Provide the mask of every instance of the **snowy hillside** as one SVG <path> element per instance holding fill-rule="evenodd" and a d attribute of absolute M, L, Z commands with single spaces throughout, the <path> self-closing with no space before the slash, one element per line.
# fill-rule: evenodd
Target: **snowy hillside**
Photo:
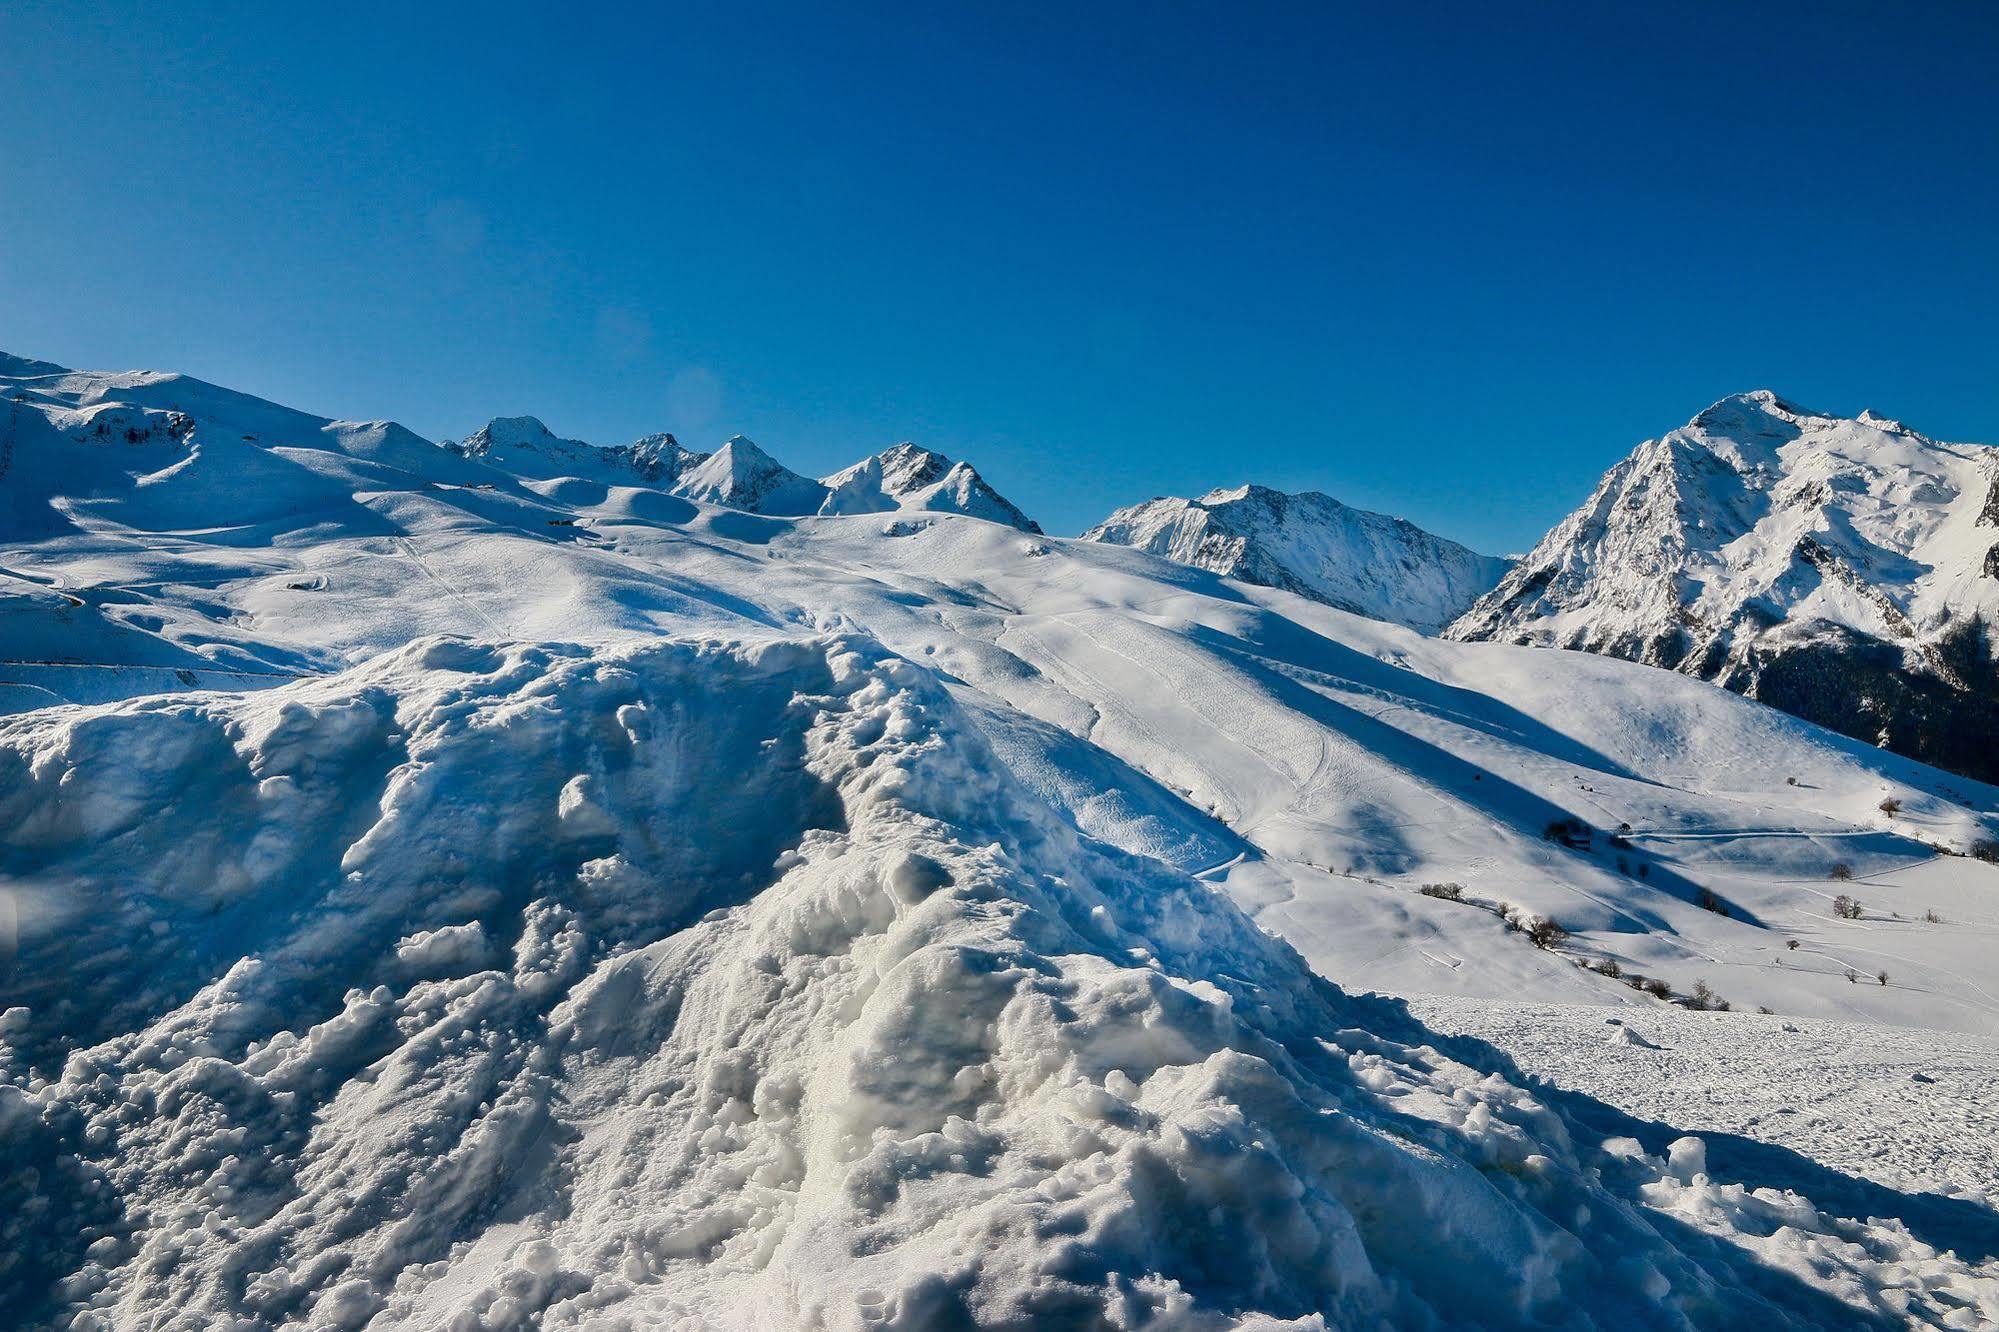
<path fill-rule="evenodd" d="M 178 376 L 85 374 L 9 360 L 0 494 L 0 897 L 0 1305 L 28 1326 L 635 1327 L 1092 1326 L 1698 1327 L 1973 1326 L 1999 1318 L 1999 1221 L 1970 1161 L 1999 1088 L 1999 867 L 1964 854 L 1999 838 L 1999 789 L 1946 775 L 1689 679 L 1606 657 L 1443 640 L 1107 542 L 1054 540 L 924 500 L 977 494 L 898 450 L 832 479 L 864 512 L 746 513 L 504 425 L 483 449 L 435 446 L 389 423 L 332 423 Z M 1703 1124 L 1700 1139 L 1645 1116 L 1709 1017 L 1777 1050 L 1845 1023 L 1918 1028 L 1934 1059 L 1897 1076 L 1908 1122 L 1933 1126 L 1886 1177 L 1803 1123 Z M 1586 1008 L 1642 1080 L 1562 1089 L 1524 1076 L 1483 1014 L 1496 1001 Z M 1381 992 L 1442 995 L 1421 1012 L 1496 1043 L 1442 1036 Z M 765 475 L 745 449 L 720 479 Z M 1565 1065 L 1524 1043 L 1522 1068 Z"/>
<path fill-rule="evenodd" d="M 1243 581 L 1288 590 L 1345 610 L 1435 633 L 1495 585 L 1508 568 L 1506 561 L 1481 555 L 1399 519 L 1355 509 L 1317 492 L 1289 495 L 1257 485 L 1215 490 L 1198 499 L 1158 498 L 1120 510 L 1084 535 L 1084 539 L 1130 546 Z"/>
<path fill-rule="evenodd" d="M 1990 627 L 1999 619 L 1999 453 L 1985 446 L 1940 443 L 1871 413 L 1852 420 L 1815 415 L 1763 391 L 1723 399 L 1682 428 L 1645 443 L 1607 473 L 1590 499 L 1552 531 L 1494 590 L 1449 628 L 1450 637 L 1570 647 L 1622 656 L 1696 674 L 1858 738 L 1986 780 L 1999 779 L 1999 677 Z"/>

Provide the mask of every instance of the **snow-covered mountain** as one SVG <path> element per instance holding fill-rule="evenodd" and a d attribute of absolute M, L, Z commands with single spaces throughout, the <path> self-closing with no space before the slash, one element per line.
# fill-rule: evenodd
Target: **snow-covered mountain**
<path fill-rule="evenodd" d="M 1870 412 L 1852 420 L 1818 415 L 1762 390 L 1721 400 L 1680 429 L 1644 443 L 1606 474 L 1593 494 L 1448 631 L 1451 637 L 1576 648 L 1620 656 L 1698 675 L 1855 737 L 1986 780 L 1999 779 L 1999 680 L 1992 627 L 1999 618 L 1999 451 L 1981 445 L 1941 443 Z"/>
<path fill-rule="evenodd" d="M 907 510 L 953 512 L 984 518 L 1039 535 L 1041 528 L 992 487 L 968 464 L 955 461 L 906 441 L 821 480 L 828 493 L 819 511 L 826 514 L 847 514 Z"/>
<path fill-rule="evenodd" d="M 1999 868 L 1962 854 L 1999 835 L 1999 794 L 1692 680 L 1606 657 L 1447 641 L 1109 543 L 1048 539 L 968 515 L 759 517 L 622 478 L 523 475 L 384 423 L 331 422 L 178 376 L 89 374 L 10 360 L 0 374 L 0 1256 L 0 1308 L 22 1326 L 637 1327 L 1620 1327 L 1973 1325 L 1999 1317 L 1993 1145 Z M 1841 1119 L 1770 1112 L 1682 1133 L 1656 1099 L 1744 1049 L 1841 1057 L 1757 1103 L 1837 1103 Z M 1535 1026 L 1535 1068 L 1616 1067 L 1594 1094 L 1528 1079 L 1500 1047 L 1520 1004 L 1561 1008 Z M 1428 1009 L 1495 1042 L 1446 1036 L 1379 991 L 1436 993 Z"/>
<path fill-rule="evenodd" d="M 1287 494 L 1256 485 L 1214 490 L 1198 499 L 1158 498 L 1121 509 L 1083 535 L 1084 539 L 1131 546 L 1242 581 L 1288 590 L 1358 614 L 1435 633 L 1493 587 L 1509 567 L 1505 560 L 1481 555 L 1401 519 L 1356 509 L 1318 492 Z"/>
<path fill-rule="evenodd" d="M 684 449 L 673 435 L 664 433 L 646 436 L 628 445 L 607 447 L 556 437 L 538 418 L 527 416 L 495 419 L 459 443 L 447 445 L 468 457 L 486 461 L 520 477 L 543 479 L 568 476 L 626 484 L 635 482 L 670 487 L 709 456 Z"/>
<path fill-rule="evenodd" d="M 685 473 L 672 487 L 673 493 L 701 502 L 777 516 L 798 516 L 816 513 L 825 498 L 822 485 L 785 467 L 744 436 L 737 435 Z"/>

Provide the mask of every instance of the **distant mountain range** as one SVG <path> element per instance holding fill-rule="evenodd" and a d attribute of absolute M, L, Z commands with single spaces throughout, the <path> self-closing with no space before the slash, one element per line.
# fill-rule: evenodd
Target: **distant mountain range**
<path fill-rule="evenodd" d="M 1435 635 L 1599 652 L 1700 677 L 1869 743 L 1983 780 L 1999 780 L 1999 678 L 1990 628 L 1999 611 L 1999 453 L 1987 446 L 1938 442 L 1872 412 L 1851 420 L 1816 414 L 1761 390 L 1720 400 L 1683 427 L 1643 443 L 1603 475 L 1592 496 L 1516 564 L 1471 550 L 1400 519 L 1356 509 L 1328 496 L 1241 485 L 1192 498 L 1156 498 L 1115 511 L 1082 539 L 1123 546 Z M 578 479 L 780 518 L 908 512 L 964 514 L 1039 535 L 1042 529 L 967 463 L 903 442 L 817 480 L 789 469 L 742 435 L 705 454 L 662 432 L 616 447 L 560 437 L 533 416 L 496 418 L 463 440 L 436 446 L 389 422 L 329 422 L 175 374 L 79 374 L 48 363 L 0 356 L 0 384 L 16 384 L 0 474 L 0 519 L 15 537 L 50 536 L 115 502 L 139 511 L 167 503 L 157 479 L 173 474 L 179 526 L 298 511 L 312 485 L 280 460 L 303 438 L 327 440 L 353 459 L 467 486 L 498 475 L 541 496 Z M 119 465 L 61 450 L 23 464 L 54 437 L 125 445 Z M 204 405 L 254 427 L 228 439 L 192 435 Z M 47 398 L 52 406 L 26 419 L 19 408 Z"/>
<path fill-rule="evenodd" d="M 534 477 L 585 476 L 595 480 L 655 486 L 687 499 L 774 516 L 840 515 L 909 510 L 963 513 L 1039 533 L 1041 528 L 995 490 L 971 466 L 910 443 L 901 443 L 816 481 L 788 469 L 743 435 L 734 436 L 712 455 L 689 451 L 671 434 L 653 434 L 626 446 L 604 447 L 558 437 L 534 416 L 495 419 L 463 441 L 447 446 L 467 457 L 487 461 L 517 475 Z"/>

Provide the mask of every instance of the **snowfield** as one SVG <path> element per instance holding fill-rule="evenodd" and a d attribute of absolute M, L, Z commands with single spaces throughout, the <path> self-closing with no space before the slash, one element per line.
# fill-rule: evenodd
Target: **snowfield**
<path fill-rule="evenodd" d="M 177 376 L 83 374 L 8 358 L 0 560 L 0 1309 L 24 1327 L 1729 1327 L 1999 1325 L 1992 1107 L 1999 1087 L 1999 867 L 1964 854 L 1999 832 L 1999 792 L 1826 732 L 1694 679 L 1604 657 L 1445 640 L 1115 545 L 1043 537 L 963 464 L 893 448 L 806 491 L 734 442 L 704 460 L 665 436 L 607 451 L 517 419 L 445 448 L 386 423 L 331 423 Z M 1694 1012 L 1633 986 L 1641 977 L 1680 1001 L 1706 990 L 1738 1011 Z"/>

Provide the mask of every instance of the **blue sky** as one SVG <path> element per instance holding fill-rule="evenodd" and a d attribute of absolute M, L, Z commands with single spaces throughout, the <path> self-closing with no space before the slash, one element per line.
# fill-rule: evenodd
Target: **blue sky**
<path fill-rule="evenodd" d="M 1873 408 L 1943 437 L 1999 441 L 1999 14 L 1992 5 L 1550 6 L 983 6 L 706 5 L 625 18 L 546 4 L 426 10 L 205 5 L 203 15 L 13 0 L 0 13 L 0 349 L 86 367 L 173 367 L 332 416 L 391 416 L 430 436 L 463 435 L 492 415 L 535 413 L 561 433 L 612 444 L 664 427 L 699 448 L 740 430 L 798 469 L 820 473 L 903 437 L 967 458 L 1052 530 L 1073 533 L 1121 502 L 1251 479 L 1385 509 L 1494 552 L 1528 546 L 1624 450 L 1729 392 L 1768 386 L 1821 411 Z"/>

